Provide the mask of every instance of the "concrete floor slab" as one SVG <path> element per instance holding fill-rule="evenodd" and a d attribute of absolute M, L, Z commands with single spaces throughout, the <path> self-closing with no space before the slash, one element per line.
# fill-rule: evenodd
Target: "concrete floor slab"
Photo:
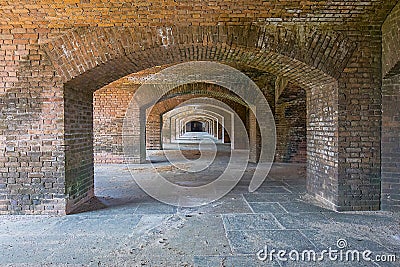
<path fill-rule="evenodd" d="M 279 222 L 287 229 L 322 229 L 331 223 L 325 215 L 324 213 L 316 213 L 310 212 L 312 213 L 278 213 L 274 215 Z"/>
<path fill-rule="evenodd" d="M 302 196 L 298 194 L 287 194 L 289 193 L 277 194 L 265 193 L 262 191 L 264 193 L 255 192 L 257 193 L 245 193 L 244 195 L 245 199 L 249 202 L 290 202 L 295 200 L 299 200 Z"/>
<path fill-rule="evenodd" d="M 107 216 L 108 215 L 88 216 L 84 216 L 75 214 L 68 216 L 62 218 L 52 227 L 47 230 L 45 234 L 55 235 L 63 232 L 66 233 L 72 233 L 75 235 L 94 235 L 98 236 L 119 235 L 125 235 L 130 234 L 135 227 L 138 223 L 141 217 L 138 215 L 122 214 Z"/>
<path fill-rule="evenodd" d="M 280 224 L 272 214 L 266 213 L 264 214 L 237 214 L 223 215 L 223 220 L 225 227 L 226 231 L 247 230 L 255 230 L 278 229 L 283 229 L 282 225 Z"/>
<path fill-rule="evenodd" d="M 312 229 L 314 230 L 300 230 L 320 251 L 326 249 L 330 247 L 334 249 L 341 249 L 338 246 L 338 240 L 345 240 L 345 244 L 343 249 L 371 250 L 377 252 L 388 252 L 387 248 L 386 248 L 369 237 L 359 233 L 346 233 L 338 231 L 340 229 L 336 229 L 336 231 L 321 231 Z"/>
<path fill-rule="evenodd" d="M 198 267 L 221 266 L 252 266 L 256 267 L 261 266 L 266 266 L 266 265 L 255 258 L 256 257 L 245 255 L 241 255 L 237 256 L 195 256 L 194 259 L 194 266 Z M 280 266 L 280 264 L 274 261 L 270 263 L 269 262 L 267 266 L 275 267 L 276 266 Z"/>
<path fill-rule="evenodd" d="M 292 193 L 289 189 L 284 186 L 268 186 L 262 185 L 260 188 L 263 193 L 270 194 L 279 194 L 277 193 L 283 194 Z"/>
<path fill-rule="evenodd" d="M 190 208 L 180 208 L 182 212 L 188 213 L 203 214 L 232 214 L 249 213 L 253 213 L 250 207 L 241 195 L 233 195 L 229 194 L 224 197 L 210 204 L 198 207 Z"/>
<path fill-rule="evenodd" d="M 284 202 L 280 203 L 286 211 L 295 213 L 304 212 L 331 212 L 331 210 L 309 203 L 303 201 L 293 200 L 295 201 L 288 202 Z"/>
<path fill-rule="evenodd" d="M 274 213 L 272 214 L 281 213 L 287 213 L 287 212 L 281 204 L 277 202 L 249 202 L 249 204 L 252 209 L 255 213 Z"/>
<path fill-rule="evenodd" d="M 289 251 L 294 249 L 301 250 L 311 249 L 315 249 L 314 245 L 308 240 L 305 237 L 300 231 L 296 230 L 265 230 L 243 231 L 227 231 L 227 235 L 231 245 L 234 252 L 238 254 L 246 254 L 255 255 L 259 250 L 263 249 L 266 245 L 272 248 L 288 250 Z"/>
<path fill-rule="evenodd" d="M 153 202 L 149 203 L 140 203 L 135 212 L 137 214 L 172 214 L 176 213 L 177 208 L 176 207 L 161 203 L 157 202 Z"/>
<path fill-rule="evenodd" d="M 248 186 L 254 167 L 250 163 L 246 174 L 234 190 L 219 200 L 204 206 L 193 208 L 178 208 L 163 204 L 151 198 L 137 186 L 125 165 L 96 165 L 95 193 L 97 198 L 83 206 L 79 213 L 62 217 L 54 216 L 0 216 L 0 266 L 182 266 L 364 266 L 399 266 L 400 238 L 400 217 L 399 213 L 381 212 L 354 212 L 338 213 L 323 209 L 304 193 L 305 181 L 300 165 L 274 165 L 271 171 L 272 176 L 254 193 L 248 193 Z M 320 250 L 327 246 L 334 246 L 339 238 L 343 238 L 354 248 L 362 249 L 367 248 L 376 253 L 397 253 L 397 263 L 376 263 L 363 262 L 359 264 L 327 261 L 315 263 L 311 262 L 276 261 L 272 263 L 260 261 L 255 254 L 266 245 L 271 248 L 280 249 L 313 249 Z M 169 178 L 174 179 L 174 171 L 164 161 L 158 163 Z M 211 181 L 213 177 L 224 164 L 215 164 L 214 170 L 204 177 L 205 181 Z M 145 176 L 147 164 L 138 166 L 137 174 Z M 201 178 L 201 176 L 188 178 L 189 184 Z"/>

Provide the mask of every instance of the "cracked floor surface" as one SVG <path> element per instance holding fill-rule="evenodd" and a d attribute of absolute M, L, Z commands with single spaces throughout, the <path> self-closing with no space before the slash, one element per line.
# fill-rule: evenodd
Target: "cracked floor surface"
<path fill-rule="evenodd" d="M 97 197 L 83 206 L 79 213 L 65 216 L 0 216 L 0 266 L 400 266 L 400 213 L 382 212 L 351 212 L 337 213 L 320 206 L 306 193 L 304 164 L 275 164 L 263 185 L 254 193 L 248 193 L 248 186 L 254 166 L 250 163 L 243 178 L 231 192 L 219 200 L 207 205 L 195 208 L 179 208 L 158 202 L 139 189 L 125 165 L 95 165 L 95 192 Z M 337 249 L 337 240 L 346 240 L 347 246 L 343 250 L 372 250 L 372 256 L 396 254 L 396 262 L 356 261 L 325 260 L 321 262 L 269 260 L 262 261 L 256 256 L 257 252 L 265 248 L 280 250 L 313 250 L 320 252 L 328 248 Z M 152 151 L 150 159 L 168 179 L 176 183 L 198 185 L 212 180 L 221 172 L 229 157 L 229 152 L 219 151 L 216 162 L 202 173 L 188 176 L 170 165 L 159 151 Z M 136 166 L 136 174 L 146 177 L 149 164 Z M 198 151 L 188 149 L 184 156 L 196 158 Z"/>

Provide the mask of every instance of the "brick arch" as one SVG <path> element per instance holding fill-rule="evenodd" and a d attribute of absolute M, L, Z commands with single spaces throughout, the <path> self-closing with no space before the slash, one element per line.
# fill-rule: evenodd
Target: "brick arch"
<path fill-rule="evenodd" d="M 312 31 L 304 27 L 289 28 L 270 26 L 253 26 L 229 26 L 207 27 L 202 26 L 151 28 L 80 28 L 72 30 L 60 38 L 42 46 L 64 85 L 64 129 L 65 155 L 65 177 L 67 200 L 67 213 L 82 202 L 93 196 L 93 155 L 89 155 L 93 149 L 93 138 L 91 134 L 92 116 L 93 92 L 107 84 L 129 74 L 152 67 L 191 61 L 214 61 L 227 64 L 237 64 L 263 71 L 282 77 L 306 89 L 308 93 L 308 134 L 316 138 L 308 140 L 308 169 L 309 191 L 319 196 L 334 208 L 338 197 L 337 187 L 338 179 L 338 80 L 356 45 L 341 35 L 333 32 Z M 324 128 L 318 125 L 319 121 L 324 121 Z"/>
<path fill-rule="evenodd" d="M 400 72 L 400 54 L 398 53 L 400 44 L 400 31 L 394 29 L 398 29 L 398 24 L 400 20 L 400 3 L 397 3 L 391 12 L 387 17 L 382 26 L 382 78 L 389 78 L 392 76 L 398 75 Z"/>
<path fill-rule="evenodd" d="M 198 92 L 194 95 L 187 93 L 181 91 L 181 94 L 176 95 L 163 100 L 159 102 L 150 109 L 148 109 L 148 112 L 146 124 L 146 145 L 147 149 L 159 149 L 162 147 L 161 132 L 161 116 L 167 112 L 171 111 L 177 106 L 188 100 L 197 98 L 210 97 L 218 100 L 229 105 L 239 116 L 242 120 L 245 125 L 246 117 L 246 109 L 242 101 L 226 98 L 226 96 L 220 93 L 214 94 L 211 90 L 209 91 L 204 90 L 203 92 Z"/>
<path fill-rule="evenodd" d="M 181 114 L 177 114 L 169 118 L 176 121 L 181 122 L 183 127 L 179 128 L 170 125 L 169 132 L 175 133 L 175 137 L 171 134 L 170 138 L 176 140 L 180 137 L 177 138 L 179 131 L 182 133 L 188 123 L 197 121 L 208 124 L 207 131 L 209 134 L 218 139 L 216 125 L 221 123 L 224 118 L 221 114 L 205 109 L 198 110 L 189 112 L 186 109 L 186 113 L 183 109 L 181 111 L 186 115 Z"/>
<path fill-rule="evenodd" d="M 209 96 L 213 98 L 224 99 L 232 101 L 247 107 L 247 105 L 244 100 L 239 96 L 233 92 L 228 89 L 223 87 L 216 84 L 208 83 L 193 83 L 181 85 L 174 89 L 170 91 L 161 98 L 160 101 L 163 101 L 172 97 L 179 96 L 183 96 L 188 94 L 195 95 L 200 95 Z"/>
<path fill-rule="evenodd" d="M 354 43 L 340 34 L 332 31 L 316 31 L 306 27 L 259 26 L 251 25 L 247 26 L 204 26 L 127 28 L 123 27 L 101 28 L 78 28 L 70 31 L 63 36 L 52 41 L 42 46 L 63 82 L 88 88 L 93 91 L 128 74 L 159 65 L 197 60 L 207 60 L 225 63 L 239 63 L 281 76 L 285 76 L 302 86 L 306 87 L 328 83 L 339 77 L 356 47 Z"/>
<path fill-rule="evenodd" d="M 172 141 L 168 136 L 169 131 L 173 131 L 171 125 L 168 120 L 173 118 L 190 116 L 192 113 L 197 114 L 203 112 L 210 112 L 214 114 L 218 114 L 224 118 L 224 122 L 218 130 L 218 134 L 224 142 L 229 143 L 232 150 L 239 149 L 246 149 L 250 148 L 250 155 L 253 151 L 252 148 L 247 146 L 243 140 L 249 138 L 248 134 L 249 130 L 246 124 L 248 107 L 240 108 L 240 106 L 230 105 L 228 101 L 224 101 L 224 99 L 211 98 L 208 96 L 203 97 L 197 97 L 191 98 L 171 109 L 165 109 L 162 115 L 163 121 L 167 124 L 162 126 L 163 131 L 166 130 L 161 137 L 168 142 Z M 245 132 L 239 130 L 241 125 L 245 126 Z M 167 122 L 163 120 L 167 118 Z M 193 107 L 194 104 L 197 107 Z"/>

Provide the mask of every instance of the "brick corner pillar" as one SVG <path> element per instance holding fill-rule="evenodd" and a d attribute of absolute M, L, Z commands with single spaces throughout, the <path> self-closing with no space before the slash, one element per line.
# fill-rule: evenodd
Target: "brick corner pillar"
<path fill-rule="evenodd" d="M 94 166 L 93 143 L 93 94 L 84 90 L 80 90 L 68 85 L 64 85 L 64 131 L 65 153 L 65 192 L 67 196 L 66 209 L 67 214 L 72 212 L 83 203 L 94 197 Z"/>
<path fill-rule="evenodd" d="M 260 154 L 260 149 L 258 145 L 257 134 L 257 120 L 255 115 L 250 108 L 249 110 L 248 108 L 248 113 L 246 117 L 247 121 L 249 140 L 249 145 L 250 151 L 249 158 L 249 162 L 256 163 L 258 162 Z"/>
<path fill-rule="evenodd" d="M 353 36 L 358 45 L 338 81 L 338 188 L 338 197 L 335 210 L 342 211 L 369 210 L 380 210 L 381 187 L 380 169 L 381 161 L 380 142 L 381 112 L 381 69 L 380 65 L 381 51 L 380 27 L 371 25 L 371 30 L 370 34 L 360 31 L 354 31 Z"/>
<path fill-rule="evenodd" d="M 400 211 L 400 107 L 400 74 L 383 80 L 382 93 L 382 127 L 381 148 L 382 164 L 381 169 L 382 189 L 381 208 L 384 210 L 389 210 Z"/>
<path fill-rule="evenodd" d="M 330 83 L 322 86 L 316 86 L 307 91 L 307 184 L 307 191 L 314 196 L 317 200 L 333 210 L 338 210 L 339 189 L 338 168 L 338 90 L 337 83 Z"/>
<path fill-rule="evenodd" d="M 141 108 L 139 117 L 139 121 L 138 123 L 140 128 L 139 133 L 140 133 L 139 140 L 140 138 L 138 149 L 139 150 L 138 153 L 139 163 L 145 163 L 146 161 L 146 111 L 142 109 Z"/>
<path fill-rule="evenodd" d="M 64 160 L 63 119 L 63 97 L 60 83 L 51 70 L 51 66 L 44 53 L 40 50 L 31 33 L 27 34 L 22 33 L 12 38 L 14 42 L 31 43 L 27 45 L 20 45 L 1 47 L 3 54 L 16 55 L 8 59 L 4 57 L 0 63 L 8 68 L 0 74 L 0 215 L 16 214 L 21 215 L 43 214 L 54 215 L 64 215 L 66 202 L 64 180 Z M 14 28 L 20 32 L 26 32 L 25 28 Z"/>
<path fill-rule="evenodd" d="M 124 159 L 125 163 L 130 164 L 144 163 L 146 160 L 146 114 L 145 109 L 138 107 L 136 102 L 132 102 L 125 115 L 123 129 L 123 143 Z"/>

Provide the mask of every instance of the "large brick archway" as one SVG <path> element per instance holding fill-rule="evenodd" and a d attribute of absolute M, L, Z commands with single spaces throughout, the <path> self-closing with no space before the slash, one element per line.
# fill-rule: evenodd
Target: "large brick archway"
<path fill-rule="evenodd" d="M 372 209 L 379 209 L 379 162 L 379 145 L 374 140 L 369 144 L 363 144 L 361 139 L 351 141 L 361 147 L 372 147 L 370 162 L 363 162 L 361 154 L 347 152 L 347 135 L 355 126 L 345 124 L 352 112 L 342 105 L 346 100 L 340 97 L 351 89 L 352 76 L 343 76 L 342 73 L 351 62 L 357 45 L 344 35 L 329 31 L 316 31 L 311 28 L 281 27 L 270 25 L 265 27 L 253 26 L 209 26 L 126 28 L 122 27 L 102 28 L 98 27 L 73 29 L 62 36 L 42 46 L 48 61 L 55 70 L 55 82 L 49 91 L 64 92 L 58 99 L 63 101 L 63 120 L 55 122 L 55 127 L 62 130 L 62 136 L 48 141 L 62 141 L 60 173 L 47 173 L 49 180 L 54 179 L 59 184 L 58 195 L 45 200 L 49 203 L 62 203 L 55 208 L 62 213 L 64 203 L 61 188 L 65 188 L 67 213 L 93 195 L 93 155 L 92 118 L 93 92 L 103 86 L 128 74 L 152 67 L 161 65 L 200 60 L 216 61 L 227 64 L 237 63 L 274 74 L 285 78 L 307 90 L 308 166 L 308 190 L 335 210 Z M 358 131 L 368 136 L 376 129 L 364 127 Z M 361 99 L 365 92 L 353 92 L 356 99 Z M 35 204 L 29 207 L 31 213 L 36 213 Z M 38 196 L 38 206 L 43 206 L 42 198 Z M 5 193 L 18 199 L 18 194 Z M 352 182 L 355 178 L 361 182 L 357 184 Z M 26 212 L 23 207 L 20 212 Z M 43 72 L 43 76 L 50 74 Z"/>
<path fill-rule="evenodd" d="M 55 67 L 64 81 L 65 109 L 65 140 L 67 148 L 65 152 L 66 161 L 65 170 L 66 191 L 68 198 L 67 212 L 83 201 L 93 196 L 93 175 L 92 138 L 89 130 L 92 119 L 88 111 L 92 106 L 92 92 L 101 86 L 124 75 L 150 67 L 194 60 L 207 60 L 238 63 L 267 71 L 279 76 L 284 76 L 306 88 L 309 96 L 308 138 L 309 142 L 308 149 L 308 179 L 309 191 L 315 194 L 335 208 L 338 196 L 338 144 L 336 138 L 338 129 L 337 120 L 337 80 L 333 77 L 338 76 L 338 70 L 343 69 L 354 47 L 352 43 L 338 35 L 333 38 L 329 38 L 331 51 L 336 51 L 333 55 L 322 53 L 318 63 L 319 69 L 313 66 L 314 62 L 304 62 L 300 61 L 303 52 L 293 42 L 283 43 L 268 42 L 269 35 L 266 31 L 241 27 L 211 28 L 188 27 L 184 28 L 163 28 L 146 30 L 139 35 L 140 29 L 133 32 L 129 29 L 120 28 L 112 29 L 87 30 L 81 29 L 69 33 L 69 37 L 61 40 L 74 40 L 73 42 L 61 43 L 57 40 L 45 47 Z M 105 37 L 100 44 L 88 47 L 89 43 L 97 42 L 100 32 Z M 187 34 L 193 35 L 192 44 L 184 38 Z M 312 122 L 324 121 L 323 129 Z M 138 38 L 146 33 L 151 38 L 146 40 Z M 245 36 L 249 38 L 236 39 L 232 36 Z M 316 37 L 312 36 L 307 40 L 314 43 Z M 87 110 L 83 113 L 73 113 L 78 110 L 82 111 L 86 106 Z M 319 36 L 317 40 L 325 42 L 327 36 L 323 39 Z M 253 36 L 254 31 L 259 32 L 260 36 Z M 286 29 L 286 34 L 296 34 Z M 82 129 L 82 124 L 88 127 Z M 279 32 L 283 29 L 274 29 Z M 218 35 L 210 34 L 214 32 Z"/>
<path fill-rule="evenodd" d="M 115 80 L 131 73 L 156 66 L 190 61 L 203 60 L 216 61 L 226 63 L 237 63 L 289 77 L 298 84 L 305 87 L 332 82 L 334 78 L 338 78 L 349 60 L 356 46 L 350 39 L 341 34 L 330 31 L 317 31 L 313 28 L 300 30 L 296 28 L 280 27 L 269 25 L 263 27 L 251 25 L 247 26 L 214 26 L 210 27 L 198 26 L 174 27 L 142 27 L 126 28 L 122 27 L 102 28 L 79 28 L 68 32 L 62 37 L 42 46 L 47 53 L 63 82 L 72 84 L 82 78 L 96 75 L 96 80 L 86 79 L 86 83 L 80 84 L 90 89 L 95 90 Z"/>

